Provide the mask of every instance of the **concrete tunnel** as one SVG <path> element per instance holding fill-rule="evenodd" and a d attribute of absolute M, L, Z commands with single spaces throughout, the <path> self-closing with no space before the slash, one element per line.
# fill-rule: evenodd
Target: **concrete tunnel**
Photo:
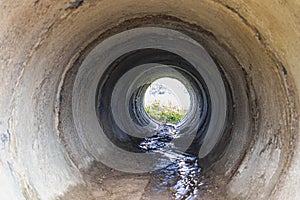
<path fill-rule="evenodd" d="M 237 1 L 233 0 L 168 0 L 164 1 L 152 0 L 145 1 L 121 0 L 108 1 L 80 0 L 73 1 L 26 0 L 22 1 L 1 1 L 0 14 L 0 95 L 0 199 L 59 199 L 73 192 L 72 188 L 82 193 L 80 198 L 87 199 L 86 178 L 92 165 L 99 176 L 105 172 L 102 165 L 128 172 L 146 172 L 150 166 L 143 159 L 152 160 L 134 151 L 135 139 L 149 134 L 155 125 L 143 111 L 141 100 L 145 92 L 145 86 L 160 77 L 172 77 L 181 81 L 188 89 L 191 99 L 190 111 L 181 124 L 184 131 L 196 133 L 186 145 L 197 151 L 204 171 L 217 183 L 224 199 L 300 199 L 300 142 L 299 138 L 300 42 L 300 2 L 296 0 Z M 136 184 L 135 199 L 142 199 L 139 191 L 143 189 L 143 184 Z M 127 152 L 134 152 L 127 157 Z M 131 170 L 138 165 L 138 169 Z"/>

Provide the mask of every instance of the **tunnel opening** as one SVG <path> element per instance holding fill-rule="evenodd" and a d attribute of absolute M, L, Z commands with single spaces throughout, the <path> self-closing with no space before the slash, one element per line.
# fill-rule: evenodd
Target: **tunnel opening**
<path fill-rule="evenodd" d="M 162 123 L 166 123 L 177 124 L 186 116 L 189 111 L 190 107 L 190 95 L 187 90 L 185 86 L 179 80 L 166 77 L 158 79 L 151 83 L 148 87 L 144 95 L 143 106 L 148 116 L 155 121 Z"/>

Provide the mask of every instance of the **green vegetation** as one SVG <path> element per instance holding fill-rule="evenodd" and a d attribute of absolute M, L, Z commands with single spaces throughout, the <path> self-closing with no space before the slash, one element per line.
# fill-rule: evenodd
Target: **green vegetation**
<path fill-rule="evenodd" d="M 160 101 L 155 101 L 155 102 L 145 108 L 147 114 L 152 118 L 163 123 L 168 123 L 175 124 L 182 120 L 185 114 L 184 115 L 184 111 L 180 110 L 178 107 L 170 105 L 166 106 L 161 104 Z"/>

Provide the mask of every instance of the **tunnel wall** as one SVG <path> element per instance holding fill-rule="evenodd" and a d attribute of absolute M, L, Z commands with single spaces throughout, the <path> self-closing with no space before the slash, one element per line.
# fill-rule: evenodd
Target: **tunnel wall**
<path fill-rule="evenodd" d="M 57 99 L 55 95 L 60 87 L 60 80 L 65 74 L 68 68 L 78 57 L 81 51 L 106 30 L 114 26 L 132 18 L 150 15 L 165 15 L 174 16 L 193 24 L 200 24 L 202 28 L 213 33 L 220 43 L 230 49 L 230 53 L 241 63 L 246 64 L 252 60 L 257 63 L 264 58 L 254 54 L 252 49 L 259 47 L 267 55 L 278 63 L 277 73 L 287 80 L 282 83 L 289 97 L 291 116 L 286 116 L 290 133 L 291 141 L 287 151 L 287 164 L 280 173 L 279 181 L 269 194 L 257 196 L 259 198 L 284 199 L 298 199 L 300 195 L 299 187 L 300 183 L 300 143 L 298 139 L 299 129 L 299 123 L 297 106 L 299 97 L 300 81 L 299 53 L 300 49 L 300 3 L 296 1 L 288 1 L 280 0 L 276 1 L 266 0 L 258 2 L 252 1 L 178 1 L 118 1 L 84 1 L 78 4 L 66 1 L 29 1 L 25 0 L 21 2 L 7 1 L 1 1 L 0 18 L 0 64 L 1 68 L 0 81 L 0 143 L 0 195 L 1 199 L 52 199 L 66 192 L 68 187 L 81 183 L 81 175 L 78 169 L 78 165 L 84 168 L 94 159 L 79 149 L 85 149 L 78 143 L 74 143 L 78 152 L 74 153 L 80 158 L 80 163 L 75 165 L 66 149 L 59 139 L 58 120 L 55 110 Z M 233 178 L 227 194 L 231 197 L 243 196 L 247 191 L 236 191 L 237 186 L 240 182 Z M 270 102 L 278 97 L 269 95 Z M 250 192 L 245 196 L 249 198 L 254 194 Z M 264 77 L 270 80 L 274 77 Z M 243 162 L 239 168 L 243 169 Z M 260 75 L 258 70 L 255 74 Z"/>

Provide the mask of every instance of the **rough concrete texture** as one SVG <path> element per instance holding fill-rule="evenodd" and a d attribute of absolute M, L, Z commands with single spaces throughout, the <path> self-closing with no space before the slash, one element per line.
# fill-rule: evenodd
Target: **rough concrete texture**
<path fill-rule="evenodd" d="M 93 159 L 77 141 L 64 143 L 60 135 L 58 112 L 59 92 L 66 73 L 86 47 L 103 34 L 108 38 L 111 29 L 128 20 L 150 16 L 162 15 L 175 17 L 188 23 L 203 28 L 224 50 L 225 48 L 234 61 L 239 63 L 239 69 L 245 72 L 245 76 L 250 88 L 247 94 L 252 101 L 249 107 L 258 109 L 248 111 L 252 117 L 251 132 L 250 137 L 238 137 L 238 134 L 244 135 L 242 124 L 233 124 L 235 127 L 232 140 L 222 158 L 211 165 L 207 172 L 218 173 L 226 182 L 224 189 L 228 199 L 300 199 L 300 153 L 299 126 L 300 68 L 299 64 L 300 56 L 300 2 L 296 0 L 266 0 L 258 1 L 236 0 L 205 0 L 201 1 L 187 0 L 114 0 L 56 1 L 50 0 L 38 1 L 24 0 L 20 2 L 9 0 L 0 2 L 0 159 L 0 199 L 55 199 L 64 195 L 73 187 L 84 184 L 82 169 L 88 168 Z M 148 184 L 146 179 L 125 177 L 115 184 L 107 182 L 109 188 L 114 184 L 112 199 L 119 199 L 119 192 L 123 192 L 122 182 L 133 181 L 132 188 L 127 188 L 126 192 L 132 192 L 137 199 L 142 194 L 140 190 L 135 190 L 135 186 Z M 203 46 L 222 64 L 226 72 L 226 56 L 219 54 L 213 55 L 219 51 L 212 40 Z M 238 91 L 232 90 L 240 113 L 242 113 L 242 96 Z M 233 89 L 236 79 L 232 69 L 228 70 L 228 76 L 232 78 Z M 235 150 L 237 146 L 246 149 L 242 156 Z M 242 143 L 251 138 L 250 144 L 242 147 L 238 143 Z M 102 190 L 93 196 L 103 196 Z M 152 23 L 159 24 L 159 20 Z"/>

